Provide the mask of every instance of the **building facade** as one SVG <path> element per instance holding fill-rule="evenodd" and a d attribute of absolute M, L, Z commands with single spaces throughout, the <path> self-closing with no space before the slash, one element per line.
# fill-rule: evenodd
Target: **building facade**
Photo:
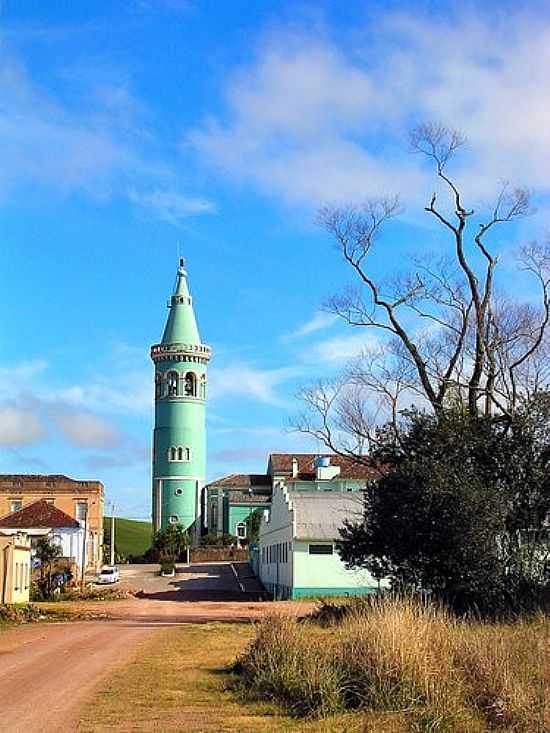
<path fill-rule="evenodd" d="M 388 584 L 384 581 L 379 582 L 365 571 L 348 570 L 337 553 L 336 542 L 345 520 L 360 517 L 363 509 L 362 492 L 367 481 L 380 475 L 377 467 L 367 461 L 360 463 L 344 456 L 333 455 L 273 453 L 269 455 L 266 474 L 231 474 L 208 484 L 204 489 L 205 519 L 209 533 L 229 533 L 239 536 L 239 527 L 246 527 L 247 519 L 253 511 L 262 510 L 258 542 L 251 549 L 252 568 L 266 589 L 276 598 L 296 598 L 335 595 L 355 595 L 376 592 Z"/>
<path fill-rule="evenodd" d="M 25 506 L 17 511 L 0 518 L 0 533 L 14 536 L 24 532 L 31 542 L 31 547 L 33 551 L 41 539 L 46 539 L 60 548 L 61 553 L 60 560 L 64 560 L 79 573 L 84 568 L 97 568 L 98 563 L 92 558 L 88 557 L 87 553 L 92 546 L 90 542 L 84 542 L 86 529 L 83 522 L 79 522 L 45 499 L 41 499 Z"/>
<path fill-rule="evenodd" d="M 203 498 L 205 509 L 204 520 L 206 532 L 219 536 L 226 535 L 232 535 L 242 540 L 248 539 L 248 529 L 247 522 L 248 518 L 253 512 L 265 509 L 271 500 L 272 486 L 270 479 L 266 474 L 231 474 L 210 483 L 204 487 Z"/>
<path fill-rule="evenodd" d="M 246 537 L 248 517 L 255 511 L 269 508 L 276 484 L 282 482 L 294 491 L 301 492 L 357 492 L 364 488 L 366 480 L 374 475 L 373 469 L 366 465 L 359 465 L 348 459 L 338 456 L 318 456 L 314 454 L 294 454 L 274 453 L 269 455 L 265 474 L 232 474 L 219 478 L 205 486 L 203 500 L 205 510 L 204 519 L 206 532 L 219 535 L 232 534 L 242 539 Z M 315 466 L 316 460 L 325 465 Z"/>
<path fill-rule="evenodd" d="M 346 520 L 355 521 L 361 518 L 363 509 L 362 495 L 359 491 L 317 490 L 291 490 L 281 480 L 275 486 L 270 509 L 265 512 L 261 522 L 256 562 L 256 572 L 264 587 L 276 598 L 303 598 L 310 597 L 363 595 L 377 592 L 387 586 L 387 581 L 377 581 L 365 569 L 353 570 L 348 569 L 338 555 L 335 544 L 339 537 L 339 530 Z"/>
<path fill-rule="evenodd" d="M 29 538 L 23 533 L 19 533 L 5 537 L 0 530 L 0 604 L 29 603 L 31 575 L 31 546 Z"/>
<path fill-rule="evenodd" d="M 201 531 L 201 495 L 206 475 L 206 440 L 205 409 L 207 393 L 207 367 L 211 354 L 210 348 L 201 342 L 188 285 L 184 262 L 181 258 L 177 273 L 176 285 L 168 306 L 169 314 L 161 342 L 151 347 L 151 357 L 154 363 L 155 415 L 152 464 L 152 507 L 153 525 L 155 532 L 172 524 L 183 525 L 197 542 Z"/>
<path fill-rule="evenodd" d="M 101 566 L 102 560 L 104 502 L 104 487 L 101 482 L 90 480 L 79 481 L 63 475 L 0 475 L 0 517 L 4 517 L 42 499 L 60 510 L 86 530 L 86 555 L 88 568 L 97 568 Z"/>

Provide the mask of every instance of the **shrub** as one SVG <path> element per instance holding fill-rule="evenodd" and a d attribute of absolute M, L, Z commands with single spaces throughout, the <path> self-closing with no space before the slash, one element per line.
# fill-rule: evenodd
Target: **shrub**
<path fill-rule="evenodd" d="M 546 678 L 548 618 L 541 616 L 533 620 L 506 624 L 488 624 L 458 619 L 436 606 L 424 606 L 410 599 L 375 599 L 320 607 L 340 608 L 338 621 L 332 617 L 327 629 L 326 616 L 318 612 L 303 623 L 293 618 L 269 617 L 259 624 L 255 638 L 234 666 L 245 694 L 277 701 L 298 716 L 325 716 L 336 712 L 357 710 L 398 713 L 405 718 L 408 731 L 435 731 L 450 733 L 476 733 L 495 728 L 519 733 L 550 729 L 550 710 L 544 706 L 549 690 Z"/>
<path fill-rule="evenodd" d="M 169 559 L 161 560 L 160 567 L 160 573 L 168 575 L 173 574 L 175 570 L 175 565 L 174 561 Z"/>

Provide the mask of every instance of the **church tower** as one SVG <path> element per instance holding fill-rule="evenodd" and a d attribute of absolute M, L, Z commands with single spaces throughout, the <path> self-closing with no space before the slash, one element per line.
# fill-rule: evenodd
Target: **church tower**
<path fill-rule="evenodd" d="M 151 355 L 155 369 L 155 420 L 153 440 L 152 487 L 152 504 L 153 526 L 155 531 L 173 524 L 182 524 L 197 542 L 200 534 L 202 488 L 205 482 L 206 456 L 205 406 L 207 389 L 207 367 L 211 353 L 210 348 L 201 343 L 189 290 L 184 260 L 180 259 L 174 292 L 168 304 L 169 314 L 161 342 L 151 347 Z"/>

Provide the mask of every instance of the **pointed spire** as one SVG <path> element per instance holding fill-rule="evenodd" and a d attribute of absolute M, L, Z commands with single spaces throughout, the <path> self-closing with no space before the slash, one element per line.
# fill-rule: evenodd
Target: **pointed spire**
<path fill-rule="evenodd" d="M 192 299 L 189 292 L 184 259 L 180 257 L 175 288 L 169 304 L 170 311 L 162 339 L 161 344 L 185 343 L 190 344 L 200 344 L 200 338 L 192 304 Z"/>

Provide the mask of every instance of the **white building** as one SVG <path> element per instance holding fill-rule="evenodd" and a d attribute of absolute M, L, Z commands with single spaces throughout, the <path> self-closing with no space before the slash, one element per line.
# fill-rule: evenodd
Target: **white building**
<path fill-rule="evenodd" d="M 90 558 L 83 558 L 84 547 L 83 546 L 85 529 L 78 520 L 76 520 L 46 500 L 39 500 L 1 518 L 0 523 L 0 532 L 5 535 L 14 535 L 23 532 L 29 537 L 33 549 L 40 538 L 47 537 L 51 543 L 59 544 L 61 551 L 61 557 L 75 564 L 80 570 L 83 559 L 87 565 Z"/>
<path fill-rule="evenodd" d="M 387 582 L 383 581 L 379 584 L 366 570 L 348 570 L 336 552 L 335 542 L 340 538 L 339 531 L 346 519 L 354 521 L 362 516 L 362 493 L 357 491 L 323 490 L 290 490 L 283 481 L 277 481 L 274 486 L 271 508 L 264 512 L 259 533 L 259 544 L 257 560 L 257 572 L 265 588 L 277 598 L 297 598 L 333 595 L 360 595 L 375 592 L 381 587 L 387 587 Z"/>

